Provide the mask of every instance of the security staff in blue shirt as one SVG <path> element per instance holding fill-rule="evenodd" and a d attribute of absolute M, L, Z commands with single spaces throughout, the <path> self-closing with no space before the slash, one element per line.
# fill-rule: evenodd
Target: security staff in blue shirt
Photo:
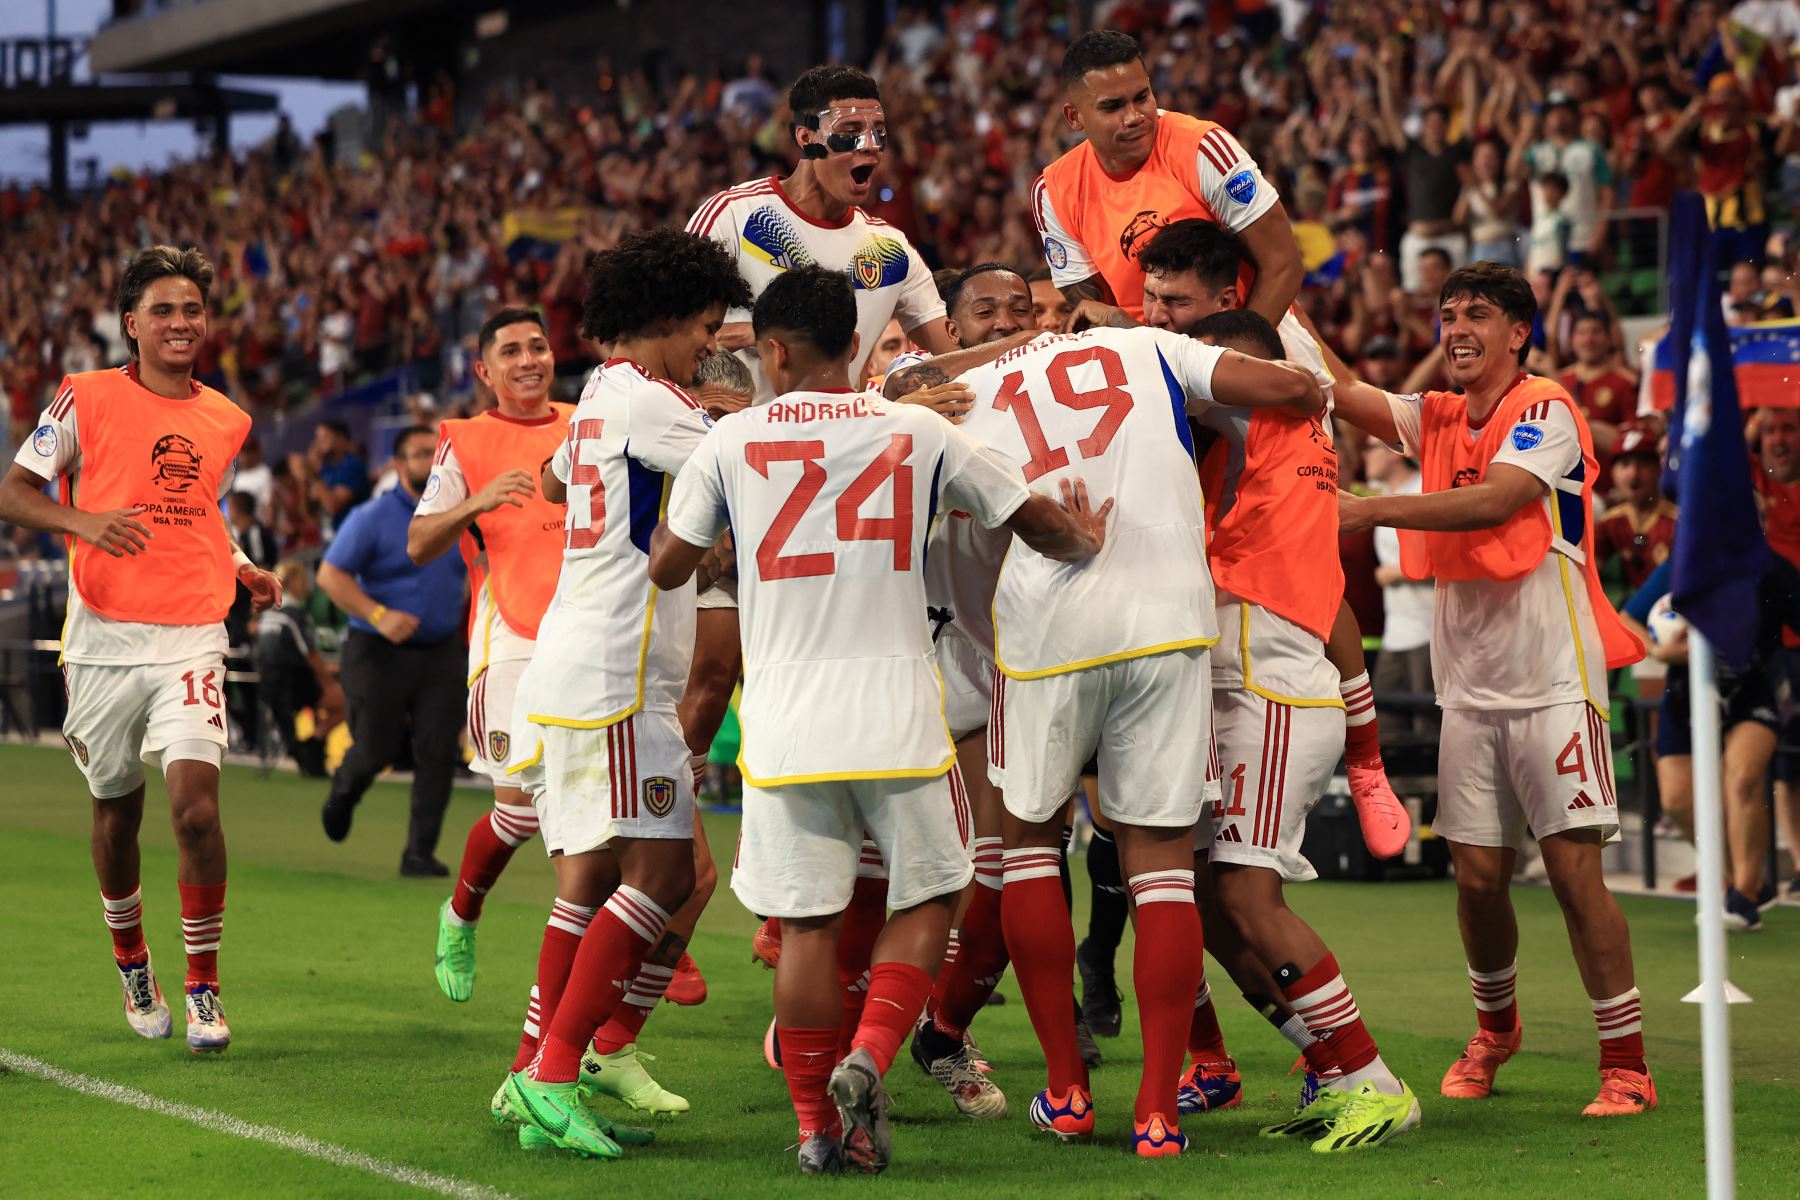
<path fill-rule="evenodd" d="M 354 808 L 379 773 L 400 758 L 409 739 L 414 773 L 409 832 L 400 867 L 403 876 L 445 876 L 449 869 L 434 857 L 458 756 L 458 740 L 466 704 L 464 619 L 465 567 L 460 555 L 446 554 L 420 567 L 407 556 L 407 530 L 433 464 L 438 435 L 425 426 L 404 429 L 394 442 L 398 486 L 348 512 L 319 567 L 317 584 L 350 618 L 339 676 L 347 698 L 353 745 L 335 774 L 321 814 L 325 832 L 335 842 L 349 834 Z"/>

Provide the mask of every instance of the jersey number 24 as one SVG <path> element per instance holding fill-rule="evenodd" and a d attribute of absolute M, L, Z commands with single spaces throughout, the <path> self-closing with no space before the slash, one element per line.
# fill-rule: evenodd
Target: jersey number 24
<path fill-rule="evenodd" d="M 835 501 L 836 535 L 837 541 L 887 541 L 893 545 L 893 570 L 910 571 L 914 524 L 912 467 L 907 461 L 914 447 L 911 434 L 893 434 L 887 446 L 847 486 Z M 836 570 L 836 555 L 829 551 L 784 555 L 785 545 L 824 488 L 829 474 L 822 461 L 827 449 L 821 440 L 749 443 L 745 447 L 746 463 L 764 479 L 770 478 L 770 464 L 781 462 L 801 462 L 801 477 L 776 514 L 755 553 L 760 578 L 764 581 L 832 575 Z M 888 517 L 863 516 L 860 509 L 886 480 L 893 479 L 893 513 Z"/>

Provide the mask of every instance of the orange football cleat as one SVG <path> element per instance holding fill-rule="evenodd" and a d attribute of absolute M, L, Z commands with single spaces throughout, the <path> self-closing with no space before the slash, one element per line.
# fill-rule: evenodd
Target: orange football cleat
<path fill-rule="evenodd" d="M 1146 1121 L 1134 1123 L 1132 1144 L 1137 1155 L 1145 1158 L 1179 1156 L 1187 1145 L 1187 1138 L 1160 1113 L 1152 1113 Z"/>
<path fill-rule="evenodd" d="M 781 947 L 781 932 L 780 923 L 777 918 L 767 918 L 758 928 L 753 936 L 752 950 L 753 956 L 752 961 L 760 963 L 770 970 L 776 969 L 780 957 Z"/>
<path fill-rule="evenodd" d="M 683 1006 L 695 1006 L 704 1003 L 708 995 L 707 984 L 697 965 L 688 953 L 684 952 L 679 960 L 672 978 L 665 992 L 665 1000 Z"/>
<path fill-rule="evenodd" d="M 1449 1069 L 1440 1086 L 1441 1095 L 1452 1098 L 1484 1098 L 1490 1094 L 1497 1071 L 1519 1049 L 1522 1042 L 1522 1023 L 1508 1034 L 1498 1035 L 1485 1030 L 1479 1031 L 1469 1042 L 1462 1055 Z"/>
<path fill-rule="evenodd" d="M 1583 1115 L 1593 1117 L 1636 1115 L 1657 1108 L 1658 1100 L 1653 1081 L 1648 1073 L 1621 1068 L 1601 1070 L 1601 1087 L 1594 1101 L 1584 1108 Z"/>
<path fill-rule="evenodd" d="M 1392 790 L 1383 765 L 1377 758 L 1371 765 L 1347 764 L 1347 777 L 1365 843 L 1371 854 L 1380 859 L 1392 859 L 1404 850 L 1412 831 L 1411 815 Z"/>

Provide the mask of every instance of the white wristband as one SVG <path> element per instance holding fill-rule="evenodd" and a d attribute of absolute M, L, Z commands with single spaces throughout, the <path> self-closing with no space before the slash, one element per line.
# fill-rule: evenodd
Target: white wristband
<path fill-rule="evenodd" d="M 254 565 L 242 549 L 234 546 L 232 559 L 234 566 L 234 571 L 240 571 L 244 568 Z"/>

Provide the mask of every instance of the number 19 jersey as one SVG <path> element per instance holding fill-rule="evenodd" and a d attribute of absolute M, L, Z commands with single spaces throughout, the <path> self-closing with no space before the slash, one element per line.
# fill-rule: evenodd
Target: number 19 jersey
<path fill-rule="evenodd" d="M 987 527 L 1000 526 L 1030 495 L 1017 473 L 929 409 L 847 392 L 793 392 L 721 420 L 696 451 L 674 487 L 667 518 L 672 534 L 693 545 L 709 544 L 729 522 L 736 544 L 745 675 L 741 769 L 747 782 L 758 787 L 840 780 L 936 777 L 954 763 L 927 616 L 923 574 L 925 539 L 936 511 L 959 508 Z"/>
<path fill-rule="evenodd" d="M 1103 550 L 1091 560 L 1071 565 L 1041 556 L 1015 538 L 1001 571 L 994 601 L 996 655 L 1001 672 L 1014 679 L 1039 678 L 1182 648 L 1211 646 L 1217 639 L 1213 589 L 1206 561 L 1204 515 L 1187 416 L 1212 406 L 1212 371 L 1224 351 L 1164 330 L 1098 328 L 1036 340 L 963 377 L 976 393 L 964 430 L 1019 465 L 1031 490 L 1055 497 L 1062 481 L 1084 480 L 1093 505 L 1113 499 Z"/>

